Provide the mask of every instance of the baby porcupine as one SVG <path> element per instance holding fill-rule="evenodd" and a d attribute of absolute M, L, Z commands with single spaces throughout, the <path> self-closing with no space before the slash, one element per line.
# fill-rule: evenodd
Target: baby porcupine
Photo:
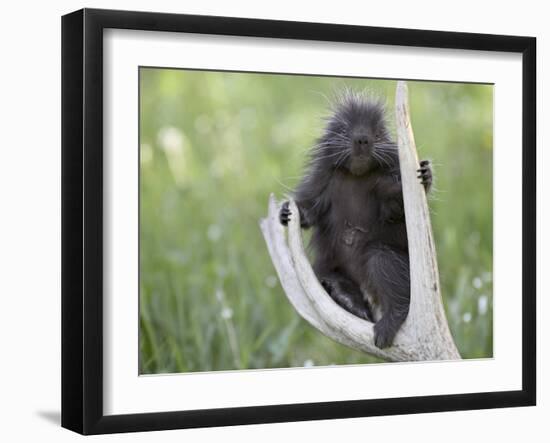
<path fill-rule="evenodd" d="M 313 228 L 311 243 L 315 258 L 313 268 L 319 280 L 335 302 L 358 317 L 374 322 L 375 345 L 380 348 L 389 347 L 408 313 L 410 298 L 409 255 L 397 145 L 392 140 L 386 124 L 383 103 L 365 95 L 348 91 L 338 101 L 316 146 L 311 151 L 306 173 L 293 194 L 299 211 L 302 228 Z M 428 192 L 433 180 L 429 161 L 422 161 L 418 170 L 420 181 Z M 281 207 L 280 220 L 285 226 L 291 216 L 288 201 Z"/>

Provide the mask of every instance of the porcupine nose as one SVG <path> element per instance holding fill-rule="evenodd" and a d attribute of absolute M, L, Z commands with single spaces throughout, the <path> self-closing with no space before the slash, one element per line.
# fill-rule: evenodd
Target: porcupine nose
<path fill-rule="evenodd" d="M 368 135 L 364 133 L 360 133 L 355 135 L 353 139 L 353 143 L 355 151 L 359 154 L 367 154 L 369 151 L 371 147 L 371 141 Z"/>

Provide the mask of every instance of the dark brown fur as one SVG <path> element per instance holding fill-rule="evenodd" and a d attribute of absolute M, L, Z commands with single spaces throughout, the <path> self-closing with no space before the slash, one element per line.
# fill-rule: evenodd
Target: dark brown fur
<path fill-rule="evenodd" d="M 356 316 L 375 322 L 375 344 L 380 348 L 390 346 L 396 333 L 408 314 L 410 294 L 409 257 L 397 146 L 391 139 L 386 125 L 382 103 L 354 93 L 347 93 L 339 101 L 327 122 L 324 133 L 311 153 L 307 172 L 293 194 L 300 212 L 301 227 L 313 229 L 311 245 L 315 255 L 314 271 L 326 290 L 337 303 Z M 429 162 L 422 161 L 418 170 L 421 181 L 428 191 L 432 178 Z M 291 215 L 287 203 L 281 208 L 280 221 L 286 225 Z M 373 314 L 373 304 L 381 309 L 381 317 L 376 319 Z"/>

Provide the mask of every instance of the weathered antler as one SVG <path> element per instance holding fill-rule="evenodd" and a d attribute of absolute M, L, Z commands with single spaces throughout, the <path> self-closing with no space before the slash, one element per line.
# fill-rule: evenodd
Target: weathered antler
<path fill-rule="evenodd" d="M 397 83 L 396 104 L 397 134 L 409 247 L 411 282 L 411 303 L 407 319 L 398 332 L 391 347 L 384 349 L 377 348 L 374 344 L 373 324 L 349 313 L 334 302 L 318 281 L 305 253 L 302 241 L 299 214 L 294 202 L 290 200 L 291 217 L 288 227 L 288 240 L 279 219 L 280 205 L 271 194 L 269 201 L 268 215 L 260 224 L 271 257 L 287 297 L 298 313 L 307 321 L 325 335 L 349 347 L 392 361 L 437 360 L 460 359 L 446 320 L 440 293 L 438 270 L 426 195 L 417 178 L 418 160 L 409 115 L 407 85 L 401 81 Z"/>

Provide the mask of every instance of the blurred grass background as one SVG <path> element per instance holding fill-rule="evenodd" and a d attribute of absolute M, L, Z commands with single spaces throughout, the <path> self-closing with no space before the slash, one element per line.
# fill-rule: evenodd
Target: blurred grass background
<path fill-rule="evenodd" d="M 386 97 L 391 121 L 396 81 L 140 68 L 140 370 L 141 374 L 369 363 L 380 361 L 336 343 L 322 335 L 301 319 L 288 302 L 279 283 L 257 223 L 266 214 L 267 200 L 271 191 L 280 197 L 297 183 L 302 172 L 306 153 L 320 133 L 329 97 L 342 88 L 365 89 Z M 420 157 L 433 159 L 436 181 L 431 206 L 444 303 L 452 332 L 463 358 L 492 357 L 492 125 L 493 87 L 485 85 L 421 82 L 409 82 L 412 119 Z"/>

